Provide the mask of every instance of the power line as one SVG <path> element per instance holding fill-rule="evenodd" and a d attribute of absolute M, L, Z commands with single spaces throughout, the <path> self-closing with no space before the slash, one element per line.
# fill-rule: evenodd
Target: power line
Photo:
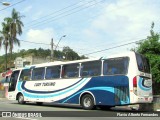
<path fill-rule="evenodd" d="M 40 44 L 47 45 L 51 45 L 49 44 L 36 42 L 27 41 L 23 40 L 19 40 L 21 43 L 21 41 L 24 42 L 36 44 Z"/>
<path fill-rule="evenodd" d="M 59 14 L 55 16 L 49 18 L 47 19 L 43 20 L 39 22 L 29 26 L 26 27 L 35 27 L 41 25 L 42 23 L 46 23 L 46 22 L 48 23 L 57 20 L 58 19 L 72 14 L 78 12 L 89 7 L 90 7 L 98 3 L 98 2 L 94 4 L 91 5 L 70 13 L 63 16 L 63 14 L 67 13 L 67 12 L 73 11 L 74 9 L 81 8 L 82 6 L 86 5 L 86 3 L 82 4 L 81 6 L 75 7 L 76 8 L 70 9 L 71 10 L 66 11 Z M 48 21 L 49 20 L 51 19 L 51 21 Z M 90 1 L 91 2 L 95 0 Z M 99 1 L 99 2 L 102 2 L 102 1 Z M 61 16 L 59 17 L 59 16 Z M 58 17 L 56 18 L 56 17 Z M 55 18 L 53 19 L 53 18 Z M 62 16 L 61 15 L 62 15 Z M 47 21 L 48 21 L 48 22 Z"/>
<path fill-rule="evenodd" d="M 124 46 L 138 42 L 145 40 L 146 39 L 142 39 L 140 40 L 131 42 L 120 45 L 113 47 L 101 50 L 89 53 L 85 54 L 80 53 L 80 54 L 85 55 L 87 55 L 95 53 L 101 52 L 112 49 Z M 52 44 L 41 43 L 39 42 L 26 41 L 24 40 L 19 40 L 20 42 L 24 42 L 36 44 L 50 45 Z M 64 48 L 61 46 L 57 46 L 59 48 Z M 83 50 L 88 50 L 86 49 L 80 49 Z M 125 42 L 126 40 L 125 41 L 121 41 L 121 42 Z M 113 44 L 112 42 L 111 44 Z M 55 46 L 57 45 L 53 45 Z M 128 40 L 127 39 L 127 41 L 128 41 Z M 79 48 L 78 47 L 78 49 L 79 49 Z"/>
<path fill-rule="evenodd" d="M 113 49 L 124 46 L 135 43 L 140 42 L 145 40 L 146 39 L 142 39 L 137 41 L 127 43 L 125 44 L 120 45 L 112 47 L 105 49 L 104 49 L 97 51 L 85 54 L 82 55 L 85 55 L 83 56 L 88 55 L 101 52 L 108 50 Z"/>
<path fill-rule="evenodd" d="M 2 11 L 6 9 L 14 6 L 23 2 L 24 1 L 26 0 L 22 0 L 18 2 L 9 6 L 2 9 L 0 9 L 0 11 Z"/>
<path fill-rule="evenodd" d="M 52 21 L 48 21 L 47 23 L 52 22 L 52 21 L 56 20 L 62 17 L 64 17 L 67 16 L 77 12 L 81 10 L 83 10 L 81 9 L 73 12 L 72 12 L 63 16 L 60 16 L 62 14 L 63 15 L 63 13 L 65 13 L 70 11 L 74 9 L 72 9 L 64 12 L 63 13 L 59 14 L 57 16 L 60 16 L 60 17 L 57 18 L 55 18 L 56 16 L 50 18 L 55 18 L 55 19 L 53 19 Z M 37 26 L 41 25 L 41 23 L 45 22 L 50 19 L 49 19 L 44 20 L 38 23 L 34 24 L 30 26 L 36 27 Z M 95 4 L 93 4 L 82 9 L 85 9 L 103 1 L 98 1 L 98 2 L 96 2 Z M 121 6 L 119 8 L 122 8 L 128 5 L 134 4 L 132 2 L 131 4 L 127 4 L 125 6 Z M 115 10 L 115 9 L 110 10 L 110 12 Z M 71 6 L 75 4 L 69 5 Z M 60 11 L 64 9 L 58 10 Z M 63 48 L 63 47 L 60 47 L 60 48 Z M 66 7 L 67 8 L 70 6 Z M 78 8 L 78 7 L 75 7 Z M 91 1 L 90 1 L 91 2 Z M 65 9 L 65 8 L 64 8 Z M 75 8 L 74 8 L 75 9 Z M 58 11 L 57 11 L 58 12 Z"/>
<path fill-rule="evenodd" d="M 91 52 L 86 54 L 82 54 L 81 52 L 80 54 L 82 54 L 81 56 L 85 55 L 84 56 L 88 56 L 88 55 L 94 54 L 94 53 L 99 53 L 100 52 L 106 51 L 111 49 L 114 49 L 119 47 L 122 47 L 130 44 L 137 43 L 137 42 L 140 42 L 146 40 L 146 39 L 141 39 L 141 40 L 138 40 L 133 42 L 126 43 L 121 45 L 115 46 L 114 47 L 106 48 L 106 49 L 99 50 L 94 52 Z M 43 45 L 50 45 L 50 44 L 46 44 L 47 43 L 31 42 L 32 41 L 18 40 L 23 42 L 32 43 L 32 44 L 43 44 Z M 55 45 L 54 46 L 55 46 Z M 79 52 L 78 53 L 79 53 Z"/>
<path fill-rule="evenodd" d="M 83 8 L 73 12 L 69 13 L 65 15 L 63 15 L 64 13 L 72 11 L 73 9 L 69 10 L 55 16 L 50 18 L 37 23 L 27 27 L 27 28 L 30 27 L 35 27 L 39 26 L 43 23 L 46 23 L 47 21 L 47 23 L 52 22 L 60 18 L 71 15 L 72 14 L 76 13 L 83 10 L 88 8 L 101 2 L 102 2 L 102 0 L 100 1 L 95 3 L 88 6 L 84 7 Z M 74 10 L 75 9 L 77 8 L 74 8 Z M 78 8 L 80 7 L 76 7 Z M 62 15 L 64 16 L 61 16 Z M 61 17 L 58 17 L 59 16 Z M 57 18 L 56 19 L 56 17 L 57 17 Z M 53 18 L 55 19 L 52 19 Z M 48 20 L 49 20 L 50 21 L 48 21 Z M 45 24 L 43 24 L 43 25 L 44 25 Z"/>
<path fill-rule="evenodd" d="M 38 44 L 47 45 L 51 45 L 51 44 L 42 43 L 38 42 L 27 41 L 23 40 L 18 40 L 21 42 L 25 42 L 33 44 Z M 64 47 L 59 47 L 59 46 L 57 47 L 62 48 Z M 54 46 L 56 47 L 56 45 L 52 45 Z"/>
<path fill-rule="evenodd" d="M 111 46 L 116 44 L 117 43 L 116 41 L 114 42 L 104 43 L 99 45 L 95 44 L 98 45 L 93 47 L 95 48 L 90 49 L 92 48 L 81 48 L 73 46 L 72 48 L 74 48 L 78 50 L 79 51 L 91 51 L 99 48 L 100 46 L 102 48 L 104 46 Z M 119 41 L 117 42 L 121 43 L 124 43 L 132 41 L 136 39 L 140 39 L 144 37 L 145 36 L 147 36 L 147 34 L 138 34 L 140 35 L 144 35 L 140 37 L 135 37 L 131 39 L 126 39 L 125 37 L 125 40 Z M 88 43 L 85 41 L 85 46 L 86 44 L 86 43 L 89 44 L 91 43 Z M 61 45 L 60 48 L 63 48 Z M 81 52 L 80 54 L 82 54 Z M 124 39 L 124 38 L 123 37 L 123 39 Z M 83 42 L 82 41 L 82 43 L 83 43 Z"/>
<path fill-rule="evenodd" d="M 85 1 L 83 0 L 80 1 L 65 7 L 61 9 L 56 11 L 49 14 L 36 19 L 31 21 L 27 23 L 24 24 L 26 25 L 31 24 L 36 21 L 40 20 L 47 17 L 60 12 L 66 9 L 76 5 L 77 4 L 83 2 L 81 1 Z"/>
<path fill-rule="evenodd" d="M 79 8 L 84 5 L 84 4 L 78 7 L 76 7 L 72 9 L 59 14 L 55 16 L 49 18 L 41 21 L 32 25 L 28 26 L 27 25 L 27 29 L 29 27 L 34 27 L 39 26 L 43 23 L 47 23 L 46 22 L 48 23 L 54 21 L 63 17 L 68 16 L 72 14 L 76 13 L 82 10 L 90 7 L 101 2 L 103 2 L 103 0 L 101 0 L 97 2 L 96 3 L 91 5 L 78 10 L 70 13 L 63 16 L 63 14 L 67 13 L 68 12 L 73 11 L 75 9 Z M 128 4 L 127 4 L 123 6 L 118 7 L 121 8 L 134 4 L 132 3 Z M 115 10 L 117 9 L 113 9 L 111 10 L 110 11 L 110 12 Z M 95 0 L 91 1 L 88 2 L 93 2 L 94 1 L 95 3 Z M 62 9 L 58 11 L 64 10 Z M 51 19 L 51 21 L 47 21 L 50 20 Z M 95 17 L 98 15 L 94 16 Z"/>

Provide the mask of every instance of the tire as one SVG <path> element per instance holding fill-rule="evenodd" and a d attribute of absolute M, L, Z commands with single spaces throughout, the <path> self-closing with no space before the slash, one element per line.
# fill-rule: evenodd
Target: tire
<path fill-rule="evenodd" d="M 93 97 L 89 94 L 85 94 L 87 95 L 82 96 L 81 103 L 81 107 L 82 105 L 83 109 L 87 110 L 91 110 L 95 108 L 94 101 Z"/>
<path fill-rule="evenodd" d="M 37 105 L 43 105 L 43 102 L 36 102 Z"/>
<path fill-rule="evenodd" d="M 21 104 L 25 104 L 26 102 L 24 100 L 24 96 L 21 94 L 19 94 L 18 97 L 18 103 Z"/>

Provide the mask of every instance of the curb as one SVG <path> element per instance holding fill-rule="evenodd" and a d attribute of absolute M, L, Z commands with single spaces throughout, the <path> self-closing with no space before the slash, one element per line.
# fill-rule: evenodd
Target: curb
<path fill-rule="evenodd" d="M 1 101 L 9 100 L 7 98 L 0 98 L 0 102 Z"/>

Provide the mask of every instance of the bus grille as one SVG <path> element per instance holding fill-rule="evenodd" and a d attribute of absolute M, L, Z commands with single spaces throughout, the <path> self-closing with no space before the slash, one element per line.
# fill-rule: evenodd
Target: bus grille
<path fill-rule="evenodd" d="M 115 94 L 115 103 L 118 104 L 119 104 L 120 101 L 120 104 L 127 104 L 128 103 L 129 95 L 129 91 L 128 87 L 123 87 L 125 86 L 121 87 L 123 86 L 117 86 L 117 88 L 116 86 L 114 90 Z"/>

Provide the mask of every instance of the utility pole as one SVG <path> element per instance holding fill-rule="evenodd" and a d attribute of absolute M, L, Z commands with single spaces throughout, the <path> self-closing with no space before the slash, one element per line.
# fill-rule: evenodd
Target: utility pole
<path fill-rule="evenodd" d="M 53 37 L 51 40 L 51 61 L 55 60 L 54 59 L 54 52 L 53 47 L 54 43 L 53 42 Z"/>

